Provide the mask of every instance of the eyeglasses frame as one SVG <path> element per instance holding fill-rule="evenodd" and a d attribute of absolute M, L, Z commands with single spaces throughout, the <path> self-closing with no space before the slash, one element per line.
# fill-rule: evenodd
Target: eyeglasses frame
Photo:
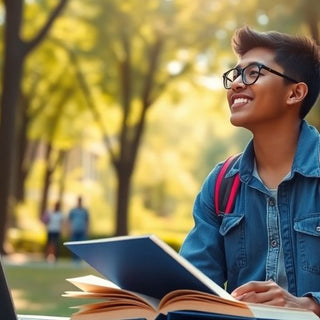
<path fill-rule="evenodd" d="M 256 62 L 255 62 L 248 64 L 246 67 L 242 68 L 238 67 L 232 68 L 224 73 L 223 74 L 223 84 L 225 89 L 231 89 L 231 86 L 229 87 L 226 86 L 227 79 L 227 74 L 231 72 L 233 70 L 237 70 L 239 74 L 238 77 L 241 75 L 241 79 L 244 84 L 247 85 L 252 85 L 257 82 L 261 74 L 261 69 L 267 70 L 268 71 L 274 74 L 284 78 L 295 83 L 298 83 L 298 81 L 292 78 L 273 69 L 264 65 L 264 64 Z M 252 83 L 248 84 L 244 79 L 244 70 L 250 66 L 252 66 L 252 65 L 256 65 L 259 69 L 259 73 L 257 77 Z M 235 80 L 234 80 L 230 83 L 232 84 Z M 229 77 L 228 80 L 230 81 Z"/>

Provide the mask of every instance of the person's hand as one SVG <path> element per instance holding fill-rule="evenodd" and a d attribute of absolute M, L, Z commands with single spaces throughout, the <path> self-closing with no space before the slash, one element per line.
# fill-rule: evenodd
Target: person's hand
<path fill-rule="evenodd" d="M 320 316 L 320 305 L 311 297 L 297 297 L 289 293 L 289 292 L 282 288 L 273 281 L 269 280 L 270 281 L 252 281 L 245 284 L 237 288 L 231 293 L 233 297 L 240 301 L 248 302 L 253 303 L 259 303 L 277 306 L 308 309 Z"/>

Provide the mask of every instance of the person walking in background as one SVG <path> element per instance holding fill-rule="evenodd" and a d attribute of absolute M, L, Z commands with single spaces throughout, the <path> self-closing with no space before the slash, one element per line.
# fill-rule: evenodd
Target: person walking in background
<path fill-rule="evenodd" d="M 70 210 L 68 217 L 69 224 L 70 230 L 70 240 L 73 241 L 77 241 L 86 240 L 87 238 L 89 222 L 89 214 L 88 210 L 84 207 L 83 208 L 82 197 L 79 196 L 77 200 L 77 206 Z"/>
<path fill-rule="evenodd" d="M 64 218 L 61 209 L 61 205 L 59 201 L 57 201 L 54 206 L 53 211 L 45 213 L 43 220 L 46 225 L 47 233 L 47 241 L 45 251 L 45 257 L 48 262 L 53 263 L 58 259 L 60 238 L 62 231 Z"/>

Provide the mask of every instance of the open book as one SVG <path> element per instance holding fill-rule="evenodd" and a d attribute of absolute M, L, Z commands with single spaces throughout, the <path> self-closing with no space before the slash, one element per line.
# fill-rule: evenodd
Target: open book
<path fill-rule="evenodd" d="M 158 315 L 178 310 L 190 310 L 246 317 L 250 319 L 305 320 L 319 319 L 314 313 L 305 310 L 273 307 L 264 305 L 248 304 L 235 300 L 232 296 L 206 276 L 166 244 L 154 235 L 148 236 L 128 236 L 86 241 L 64 243 L 68 248 L 84 260 L 103 275 L 106 279 L 94 276 L 86 276 L 71 279 L 67 279 L 81 290 L 65 292 L 65 296 L 79 298 L 94 298 L 94 303 L 81 305 L 78 311 L 70 317 L 74 320 L 110 320 L 142 318 L 150 320 L 156 319 Z"/>

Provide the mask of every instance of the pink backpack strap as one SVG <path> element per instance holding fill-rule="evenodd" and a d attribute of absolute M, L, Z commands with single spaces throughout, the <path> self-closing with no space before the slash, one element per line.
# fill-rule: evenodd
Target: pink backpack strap
<path fill-rule="evenodd" d="M 227 178 L 225 177 L 229 170 L 241 154 L 237 154 L 230 157 L 224 162 L 218 174 L 214 191 L 214 196 L 216 215 L 225 214 L 232 212 L 234 204 L 237 194 L 241 181 L 238 173 L 236 175 Z"/>

